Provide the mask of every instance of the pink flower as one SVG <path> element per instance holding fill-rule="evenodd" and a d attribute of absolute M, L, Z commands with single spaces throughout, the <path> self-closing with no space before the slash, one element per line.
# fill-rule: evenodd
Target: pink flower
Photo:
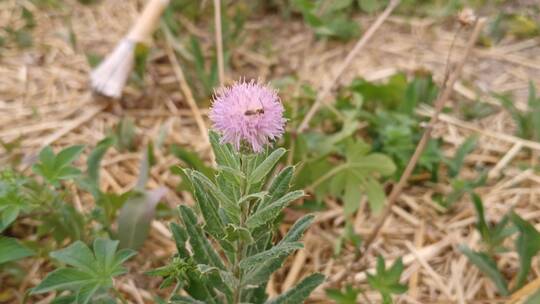
<path fill-rule="evenodd" d="M 225 143 L 231 143 L 238 151 L 243 142 L 249 144 L 254 152 L 261 152 L 264 146 L 273 140 L 280 138 L 284 132 L 284 126 L 286 121 L 283 117 L 283 113 L 284 109 L 276 90 L 252 80 L 249 82 L 241 81 L 237 82 L 231 86 L 219 89 L 214 96 L 212 107 L 209 115 L 215 129 L 222 135 L 221 141 Z"/>

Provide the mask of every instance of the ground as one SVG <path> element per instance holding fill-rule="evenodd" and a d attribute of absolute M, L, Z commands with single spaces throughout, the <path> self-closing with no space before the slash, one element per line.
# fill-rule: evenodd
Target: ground
<path fill-rule="evenodd" d="M 140 1 L 102 1 L 97 5 L 87 6 L 68 0 L 63 10 L 40 10 L 27 0 L 22 2 L 34 12 L 36 26 L 32 31 L 33 47 L 22 50 L 10 43 L 2 49 L 0 55 L 0 140 L 8 142 L 20 137 L 27 165 L 42 146 L 63 147 L 74 144 L 93 146 L 124 116 L 134 118 L 140 146 L 165 131 L 164 145 L 177 144 L 188 147 L 209 159 L 209 146 L 201 138 L 198 125 L 181 89 L 164 46 L 159 44 L 153 46 L 144 87 L 128 86 L 121 101 L 109 101 L 92 95 L 89 88 L 87 53 L 107 54 L 127 30 L 140 6 Z M 373 266 L 377 255 L 382 254 L 390 260 L 403 255 L 406 269 L 402 278 L 409 286 L 409 292 L 397 298 L 399 303 L 496 303 L 497 297 L 494 286 L 457 250 L 460 243 L 475 248 L 480 235 L 474 230 L 475 214 L 470 202 L 461 202 L 456 212 L 441 213 L 430 196 L 434 190 L 447 185 L 408 186 L 367 255 L 367 264 Z M 471 168 L 479 163 L 499 169 L 502 175 L 493 173 L 486 186 L 478 190 L 484 201 L 488 218 L 498 219 L 511 208 L 540 228 L 539 173 L 532 169 L 540 144 L 513 136 L 515 127 L 507 111 L 498 111 L 482 119 L 467 122 L 452 112 L 443 114 L 434 133 L 445 141 L 445 153 L 452 154 L 469 134 L 480 132 L 479 146 L 466 160 Z M 277 15 L 249 21 L 241 45 L 231 50 L 231 68 L 226 71 L 227 82 L 243 77 L 260 78 L 264 81 L 295 74 L 299 81 L 319 88 L 328 82 L 355 42 L 340 42 L 316 39 L 301 20 L 284 21 Z M 383 82 L 401 70 L 410 75 L 419 70 L 428 70 L 440 84 L 445 76 L 448 53 L 458 26 L 455 22 L 441 23 L 429 18 L 419 18 L 389 17 L 363 51 L 356 57 L 338 83 L 346 84 L 356 77 Z M 529 80 L 540 86 L 540 42 L 537 38 L 518 40 L 511 37 L 491 48 L 479 47 L 474 49 L 454 90 L 451 102 L 471 104 L 481 100 L 500 108 L 498 101 L 491 96 L 493 92 L 511 92 L 520 107 L 525 105 Z M 326 210 L 318 213 L 316 223 L 305 236 L 305 249 L 298 251 L 272 280 L 268 290 L 271 295 L 291 286 L 306 274 L 316 270 L 329 277 L 324 287 L 338 286 L 347 280 L 365 284 L 364 266 L 348 267 L 355 256 L 351 249 L 338 258 L 333 258 L 334 242 L 343 229 L 344 219 L 340 204 L 329 199 Z M 142 275 L 146 271 L 163 264 L 176 251 L 165 221 L 154 221 L 148 240 L 138 256 L 129 265 L 132 274 L 121 278 L 117 284 L 133 303 L 151 303 L 160 281 Z M 103 188 L 121 193 L 131 188 L 136 180 L 141 153 L 112 151 L 105 156 L 102 172 Z M 175 157 L 157 152 L 157 164 L 152 168 L 149 188 L 162 184 L 174 190 L 180 179 L 168 169 L 179 162 Z M 23 290 L 38 283 L 47 269 L 44 258 L 27 261 L 28 273 L 23 285 L 7 287 L 9 293 L 21 297 Z M 20 24 L 18 0 L 8 0 L 0 2 L 0 27 Z M 355 219 L 355 231 L 364 236 L 372 230 L 375 217 L 367 209 L 364 201 Z M 212 27 L 186 24 L 190 34 L 201 37 L 205 48 L 213 43 Z M 193 203 L 189 196 L 169 190 L 164 200 L 170 207 Z M 463 52 L 468 30 L 459 33 L 449 62 L 456 62 Z M 89 211 L 92 203 L 91 196 L 76 191 L 73 186 L 76 208 Z M 518 263 L 516 254 L 507 254 L 498 262 L 500 267 L 514 272 Z M 310 299 L 310 303 L 327 303 L 324 288 L 318 288 Z M 197 100 L 199 111 L 206 121 L 208 100 Z M 296 95 L 295 88 L 280 92 L 285 103 Z M 365 29 L 373 22 L 374 17 L 363 16 L 357 19 Z M 286 231 L 297 214 L 291 210 L 281 230 Z M 535 260 L 532 269 L 535 277 L 540 277 L 540 261 Z M 379 299 L 376 293 L 367 292 L 367 296 L 375 303 Z M 429 116 L 432 110 L 424 106 L 418 113 Z M 76 35 L 76 48 L 70 41 L 70 30 Z M 0 163 L 9 157 L 0 153 Z M 39 303 L 51 301 L 49 296 Z M 272 43 L 260 43 L 266 39 Z"/>

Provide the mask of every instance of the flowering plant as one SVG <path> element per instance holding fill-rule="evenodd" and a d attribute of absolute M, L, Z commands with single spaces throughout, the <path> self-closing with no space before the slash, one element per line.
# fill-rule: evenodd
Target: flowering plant
<path fill-rule="evenodd" d="M 217 92 L 210 115 L 215 131 L 209 134 L 217 165 L 216 175 L 208 177 L 197 171 L 185 169 L 184 173 L 191 183 L 197 204 L 195 208 L 182 205 L 179 209 L 181 225 L 173 223 L 171 227 L 176 243 L 178 252 L 169 265 L 155 270 L 152 274 L 164 276 L 163 287 L 177 284 L 170 299 L 175 303 L 301 303 L 325 278 L 320 274 L 313 274 L 303 279 L 299 284 L 275 298 L 268 300 L 265 290 L 271 274 L 280 268 L 287 256 L 302 246 L 300 239 L 315 217 L 307 215 L 299 219 L 279 242 L 274 242 L 274 231 L 281 211 L 290 203 L 304 196 L 304 191 L 289 191 L 291 179 L 294 172 L 294 166 L 287 166 L 273 176 L 274 168 L 286 151 L 282 148 L 272 150 L 269 146 L 271 140 L 278 139 L 284 131 L 283 107 L 275 91 L 254 82 L 242 82 Z M 186 292 L 179 294 L 180 288 Z"/>

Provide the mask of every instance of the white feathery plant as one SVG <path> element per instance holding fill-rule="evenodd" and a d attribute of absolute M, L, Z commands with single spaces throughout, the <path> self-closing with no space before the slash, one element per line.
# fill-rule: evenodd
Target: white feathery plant
<path fill-rule="evenodd" d="M 92 89 L 96 92 L 102 95 L 113 98 L 119 98 L 129 75 L 133 68 L 134 62 L 134 50 L 137 43 L 142 43 L 147 42 L 155 29 L 161 15 L 169 3 L 169 0 L 149 0 L 140 16 L 127 35 L 120 41 L 112 52 L 92 71 L 90 76 Z"/>

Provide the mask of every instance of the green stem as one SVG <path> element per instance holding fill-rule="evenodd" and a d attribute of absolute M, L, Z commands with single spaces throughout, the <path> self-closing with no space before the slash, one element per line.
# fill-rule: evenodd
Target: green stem
<path fill-rule="evenodd" d="M 242 271 L 239 265 L 240 261 L 245 257 L 246 251 L 247 249 L 242 239 L 238 239 L 236 246 L 236 258 L 233 267 L 233 272 L 238 282 L 238 284 L 233 292 L 233 303 L 237 304 L 241 303 L 242 297 L 243 282 L 242 281 Z M 240 222 L 240 226 L 243 227 L 246 220 L 249 214 L 249 203 L 241 205 L 242 213 Z M 247 178 L 249 176 L 248 167 L 248 163 L 247 156 L 241 154 L 241 169 Z M 249 190 L 250 186 L 248 181 L 244 179 L 244 183 L 241 187 L 240 197 L 244 197 L 244 196 L 249 194 Z"/>

